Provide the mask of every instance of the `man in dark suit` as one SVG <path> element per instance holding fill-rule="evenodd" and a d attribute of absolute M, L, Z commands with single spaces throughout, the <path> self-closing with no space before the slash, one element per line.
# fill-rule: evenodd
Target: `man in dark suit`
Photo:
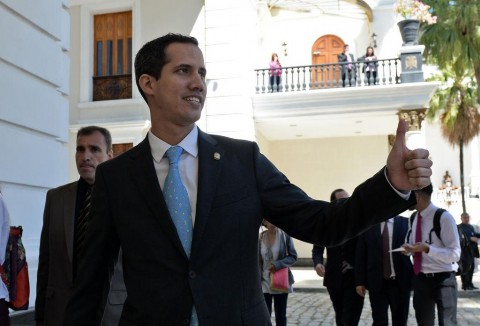
<path fill-rule="evenodd" d="M 327 248 L 327 262 L 325 266 L 323 256 L 325 247 L 316 245 L 313 246 L 312 255 L 315 270 L 319 276 L 324 278 L 324 285 L 327 289 L 335 311 L 335 318 L 337 326 L 353 326 L 358 325 L 362 312 L 364 301 L 364 296 L 358 295 L 355 289 L 354 270 L 356 269 L 355 262 L 355 254 L 357 237 L 349 240 L 341 245 Z M 349 198 L 348 193 L 342 189 L 336 189 L 331 193 L 330 200 L 332 202 L 342 198 Z"/>
<path fill-rule="evenodd" d="M 344 88 L 346 84 L 352 87 L 356 85 L 356 67 L 354 63 L 355 59 L 353 54 L 349 53 L 349 45 L 345 43 L 343 52 L 337 56 L 342 78 L 342 84 Z"/>
<path fill-rule="evenodd" d="M 44 222 L 41 235 L 39 260 L 37 276 L 37 289 L 35 307 L 35 317 L 37 325 L 53 326 L 62 325 L 66 304 L 70 295 L 76 275 L 81 275 L 82 271 L 78 269 L 78 262 L 80 251 L 76 246 L 75 238 L 78 238 L 78 220 L 87 197 L 87 192 L 93 185 L 95 181 L 95 171 L 98 164 L 108 160 L 112 157 L 112 139 L 110 133 L 107 129 L 95 126 L 80 128 L 77 134 L 76 151 L 75 159 L 78 172 L 80 176 L 79 180 L 48 191 L 46 199 L 44 214 Z M 126 295 L 121 268 L 121 262 L 116 268 L 109 304 L 105 308 L 106 317 L 102 323 L 103 326 L 118 325 L 124 299 Z M 119 291 L 112 291 L 115 287 Z M 115 300 L 120 295 L 120 300 Z"/>
<path fill-rule="evenodd" d="M 409 257 L 398 252 L 389 251 L 401 247 L 404 243 L 409 227 L 409 219 L 401 216 L 397 216 L 374 226 L 358 237 L 356 256 L 355 280 L 357 293 L 364 297 L 368 289 L 374 325 L 388 325 L 388 310 L 390 306 L 392 325 L 397 326 L 406 326 L 408 317 L 411 291 L 411 282 L 413 275 L 412 263 Z"/>
<path fill-rule="evenodd" d="M 400 121 L 396 142 L 387 161 L 387 167 L 358 187 L 349 200 L 335 205 L 312 199 L 287 179 L 259 150 L 256 143 L 207 134 L 198 129 L 195 123 L 200 117 L 206 97 L 206 70 L 203 55 L 195 38 L 176 34 L 169 34 L 144 44 L 135 58 L 135 73 L 137 85 L 150 110 L 152 126 L 145 140 L 124 154 L 98 166 L 93 194 L 91 227 L 96 233 L 87 233 L 85 255 L 80 265 L 82 271 L 68 305 L 64 325 L 98 325 L 109 284 L 109 273 L 121 245 L 123 252 L 124 276 L 128 294 L 119 325 L 188 325 L 198 320 L 200 325 L 270 325 L 270 319 L 261 288 L 258 264 L 258 233 L 263 217 L 292 236 L 302 240 L 323 245 L 333 245 L 353 236 L 372 225 L 412 205 L 413 197 L 408 190 L 430 183 L 431 163 L 426 150 L 418 149 L 410 152 L 405 146 L 406 122 Z M 188 194 L 188 203 L 183 200 L 174 208 L 175 196 L 164 196 L 163 191 L 171 193 L 170 175 L 178 175 L 174 185 Z M 182 217 L 184 225 L 177 225 L 178 211 L 187 207 L 191 210 Z M 179 163 L 169 154 L 181 148 Z M 186 237 L 190 232 L 191 249 L 187 250 Z"/>
<path fill-rule="evenodd" d="M 468 253 L 462 253 L 462 259 L 466 259 L 467 261 L 461 264 L 464 266 L 468 266 L 466 273 L 461 273 L 462 289 L 465 290 L 474 290 L 479 288 L 474 286 L 472 281 L 473 277 L 475 258 L 479 258 L 478 240 L 480 236 L 480 234 L 476 232 L 472 225 L 470 225 L 470 217 L 468 213 L 465 212 L 461 214 L 461 222 L 459 225 L 460 230 L 464 233 L 468 241 L 468 247 L 462 250 L 468 250 Z"/>

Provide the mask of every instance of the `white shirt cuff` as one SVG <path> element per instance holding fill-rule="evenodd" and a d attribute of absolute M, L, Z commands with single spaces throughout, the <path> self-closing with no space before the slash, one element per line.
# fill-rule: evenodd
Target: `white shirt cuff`
<path fill-rule="evenodd" d="M 384 169 L 384 175 L 388 183 L 391 187 L 399 196 L 405 200 L 408 200 L 411 194 L 411 191 L 403 192 L 400 191 L 395 188 L 390 182 L 387 177 L 386 172 L 386 166 Z"/>

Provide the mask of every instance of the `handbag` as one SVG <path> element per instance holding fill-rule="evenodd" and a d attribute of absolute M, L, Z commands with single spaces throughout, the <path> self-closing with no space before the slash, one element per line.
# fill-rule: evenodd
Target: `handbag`
<path fill-rule="evenodd" d="M 270 273 L 270 286 L 271 290 L 279 292 L 288 293 L 289 289 L 289 277 L 288 268 L 286 267 Z"/>
<path fill-rule="evenodd" d="M 28 265 L 26 260 L 25 249 L 22 242 L 22 238 L 23 230 L 21 226 L 11 226 L 10 231 L 9 238 L 6 250 L 6 256 L 5 261 L 0 271 L 3 280 L 8 287 L 10 300 L 8 304 L 9 308 L 16 311 L 21 310 L 27 310 L 29 305 L 30 287 L 28 273 Z"/>

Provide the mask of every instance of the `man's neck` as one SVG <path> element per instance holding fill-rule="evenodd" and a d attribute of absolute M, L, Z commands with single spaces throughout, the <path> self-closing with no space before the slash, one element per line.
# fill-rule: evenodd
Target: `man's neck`
<path fill-rule="evenodd" d="M 157 127 L 152 126 L 151 131 L 155 136 L 169 144 L 173 146 L 178 144 L 192 131 L 196 124 L 191 125 L 186 127 L 169 128 L 165 126 Z"/>
<path fill-rule="evenodd" d="M 422 212 L 424 210 L 430 205 L 430 201 L 426 202 L 422 201 L 421 202 L 417 202 L 417 203 L 416 207 L 418 212 Z"/>

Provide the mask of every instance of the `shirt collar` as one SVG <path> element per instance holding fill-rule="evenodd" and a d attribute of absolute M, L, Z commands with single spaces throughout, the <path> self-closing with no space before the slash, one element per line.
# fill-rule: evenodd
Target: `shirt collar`
<path fill-rule="evenodd" d="M 159 138 L 153 134 L 150 129 L 148 133 L 148 140 L 150 144 L 152 156 L 157 163 L 163 158 L 166 151 L 172 146 Z M 189 134 L 179 143 L 177 145 L 182 147 L 186 152 L 196 158 L 198 155 L 198 141 L 197 143 L 198 135 L 198 129 L 196 125 Z"/>
<path fill-rule="evenodd" d="M 420 213 L 422 216 L 423 217 L 433 216 L 437 208 L 437 207 L 433 205 L 434 204 L 430 202 L 430 204 L 421 212 Z"/>

